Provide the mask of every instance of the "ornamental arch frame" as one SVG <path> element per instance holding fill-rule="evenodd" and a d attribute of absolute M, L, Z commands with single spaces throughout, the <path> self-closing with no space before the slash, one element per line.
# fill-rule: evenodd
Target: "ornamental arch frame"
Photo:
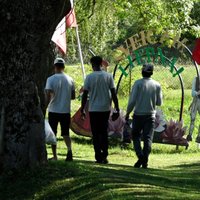
<path fill-rule="evenodd" d="M 119 46 L 116 50 L 121 51 L 122 55 L 115 57 L 116 63 L 113 73 L 113 76 L 115 80 L 116 78 L 116 73 L 119 68 L 121 70 L 121 74 L 118 79 L 116 83 L 116 90 L 118 93 L 120 86 L 120 85 L 123 79 L 130 70 L 130 67 L 135 62 L 137 62 L 138 56 L 138 54 L 141 58 L 150 56 L 140 52 L 140 56 L 139 51 L 145 48 L 151 47 L 155 48 L 154 46 L 158 45 L 158 47 L 162 49 L 162 44 L 166 49 L 165 43 L 168 39 L 172 42 L 170 47 L 168 47 L 169 50 L 172 46 L 180 55 L 184 52 L 187 56 L 188 59 L 192 59 L 192 53 L 188 46 L 187 48 L 186 42 L 189 41 L 185 38 L 181 40 L 179 36 L 171 37 L 169 33 L 167 32 L 166 32 L 159 36 L 154 34 L 152 31 L 140 31 L 142 32 L 136 34 L 124 41 L 124 44 Z M 172 67 L 173 65 L 173 69 L 178 76 L 180 86 L 181 90 L 181 101 L 180 106 L 179 121 L 183 121 L 184 100 L 185 96 L 184 89 L 184 82 L 182 76 L 176 63 L 165 55 L 163 54 L 163 58 L 168 61 Z M 192 64 L 195 68 L 196 73 L 195 73 L 199 80 L 200 80 L 199 70 L 198 66 L 196 62 L 192 60 Z M 120 65 L 121 61 L 124 61 L 127 60 L 127 64 L 123 67 Z M 139 65 L 143 64 L 145 63 L 139 63 Z M 130 87 L 129 89 L 129 94 L 130 92 Z M 134 70 L 133 67 L 131 70 Z M 137 53 L 133 53 L 137 51 Z M 156 55 L 152 56 L 153 57 Z"/>

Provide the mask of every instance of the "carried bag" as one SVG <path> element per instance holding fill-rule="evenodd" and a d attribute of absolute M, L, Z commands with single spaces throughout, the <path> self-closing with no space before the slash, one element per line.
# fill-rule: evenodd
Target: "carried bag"
<path fill-rule="evenodd" d="M 112 138 L 116 138 L 123 139 L 123 131 L 125 123 L 126 122 L 122 112 L 121 112 L 117 115 L 115 117 L 115 113 L 113 109 L 112 108 L 111 112 L 108 122 L 108 136 Z"/>
<path fill-rule="evenodd" d="M 47 144 L 51 144 L 56 145 L 57 142 L 56 137 L 47 119 L 45 119 L 45 141 Z"/>

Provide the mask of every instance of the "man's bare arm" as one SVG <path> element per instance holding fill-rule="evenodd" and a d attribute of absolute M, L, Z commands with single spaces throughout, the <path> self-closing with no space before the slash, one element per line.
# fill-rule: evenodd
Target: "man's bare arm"
<path fill-rule="evenodd" d="M 46 110 L 50 102 L 51 98 L 51 96 L 53 92 L 52 90 L 45 90 L 45 110 Z"/>
<path fill-rule="evenodd" d="M 113 100 L 116 111 L 119 112 L 119 108 L 118 99 L 117 97 L 115 88 L 112 88 L 111 90 L 112 100 Z"/>
<path fill-rule="evenodd" d="M 85 112 L 84 108 L 85 110 L 86 101 L 87 103 L 88 92 L 89 91 L 85 90 L 83 92 L 81 104 L 81 113 L 84 113 Z"/>

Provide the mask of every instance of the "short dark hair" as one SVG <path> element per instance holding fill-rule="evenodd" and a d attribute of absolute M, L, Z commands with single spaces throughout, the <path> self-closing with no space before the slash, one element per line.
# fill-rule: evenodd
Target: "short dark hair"
<path fill-rule="evenodd" d="M 92 66 L 99 67 L 100 67 L 100 66 L 102 63 L 102 57 L 98 56 L 95 56 L 91 58 L 90 61 L 92 65 Z"/>
<path fill-rule="evenodd" d="M 150 76 L 154 73 L 152 72 L 148 72 L 142 71 L 142 76 L 147 78 L 152 77 Z"/>
<path fill-rule="evenodd" d="M 152 73 L 153 75 L 154 66 L 152 64 L 146 63 L 144 65 L 143 63 L 142 72 L 142 76 L 147 78 L 151 77 Z"/>
<path fill-rule="evenodd" d="M 53 65 L 55 66 L 55 67 L 59 69 L 64 69 L 65 67 L 64 63 L 57 63 Z"/>

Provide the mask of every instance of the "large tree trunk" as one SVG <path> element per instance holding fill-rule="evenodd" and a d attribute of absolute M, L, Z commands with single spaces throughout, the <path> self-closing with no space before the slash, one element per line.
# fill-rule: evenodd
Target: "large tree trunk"
<path fill-rule="evenodd" d="M 50 44 L 51 38 L 56 26 L 63 16 L 67 14 L 71 8 L 69 0 L 34 0 L 30 1 L 22 0 L 0 0 L 0 22 L 1 26 L 0 31 L 0 110 L 0 168 L 8 170 L 13 169 L 19 169 L 29 167 L 33 167 L 42 163 L 46 162 L 46 151 L 44 137 L 44 119 L 42 109 L 44 112 L 44 100 L 43 95 L 44 85 L 52 64 L 52 52 Z M 38 94 L 39 94 L 41 101 L 39 101 Z M 3 140 L 1 139 L 3 135 Z"/>

